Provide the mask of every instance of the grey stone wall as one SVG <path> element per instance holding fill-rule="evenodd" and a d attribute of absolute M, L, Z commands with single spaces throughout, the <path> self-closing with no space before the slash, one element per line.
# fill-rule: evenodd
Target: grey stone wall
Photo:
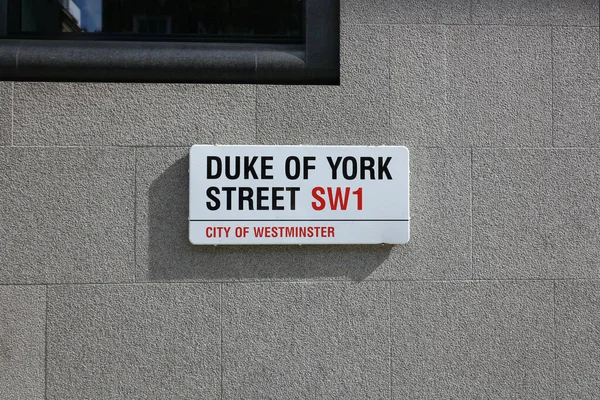
<path fill-rule="evenodd" d="M 295 399 L 599 399 L 600 395 L 600 55 L 597 0 L 341 0 L 342 84 L 338 87 L 36 83 L 0 83 L 0 399 Z M 412 239 L 406 246 L 194 247 L 187 242 L 187 150 L 193 144 L 407 145 L 411 151 Z"/>

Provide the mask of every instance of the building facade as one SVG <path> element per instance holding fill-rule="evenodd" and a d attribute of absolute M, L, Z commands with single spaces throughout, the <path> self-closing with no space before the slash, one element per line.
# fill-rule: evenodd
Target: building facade
<path fill-rule="evenodd" d="M 600 80 L 598 0 L 463 0 L 383 1 L 341 0 L 341 85 L 334 86 L 0 82 L 0 399 L 600 399 Z M 188 151 L 193 144 L 293 145 L 405 145 L 411 152 L 411 241 L 400 246 L 192 246 L 188 240 Z"/>

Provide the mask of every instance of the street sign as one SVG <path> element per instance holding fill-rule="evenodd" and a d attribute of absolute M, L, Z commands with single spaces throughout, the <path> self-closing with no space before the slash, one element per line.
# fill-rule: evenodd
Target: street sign
<path fill-rule="evenodd" d="M 378 243 L 399 244 L 408 242 L 410 221 L 409 206 L 409 153 L 406 147 L 392 146 L 370 147 L 346 146 L 230 146 L 196 145 L 190 149 L 189 236 L 191 244 L 206 245 L 309 244 L 374 244 Z"/>

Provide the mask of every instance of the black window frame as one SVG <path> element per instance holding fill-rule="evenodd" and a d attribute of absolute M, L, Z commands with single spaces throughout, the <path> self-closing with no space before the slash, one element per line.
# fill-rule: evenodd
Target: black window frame
<path fill-rule="evenodd" d="M 0 80 L 27 81 L 115 82 L 180 83 L 249 83 L 272 84 L 316 84 L 339 85 L 339 0 L 304 0 L 304 44 L 252 43 L 236 43 L 176 41 L 53 40 L 47 39 L 7 39 L 8 0 L 0 0 Z"/>

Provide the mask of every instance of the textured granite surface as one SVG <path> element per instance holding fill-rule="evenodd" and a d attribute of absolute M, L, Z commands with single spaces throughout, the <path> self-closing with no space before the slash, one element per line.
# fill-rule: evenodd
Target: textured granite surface
<path fill-rule="evenodd" d="M 600 153 L 600 64 L 598 0 L 341 0 L 341 86 L 282 86 L 0 82 L 0 399 L 512 399 L 600 399 Z M 318 145 L 407 145 L 411 155 L 411 241 L 404 246 L 191 246 L 188 240 L 188 149 L 193 144 Z"/>

